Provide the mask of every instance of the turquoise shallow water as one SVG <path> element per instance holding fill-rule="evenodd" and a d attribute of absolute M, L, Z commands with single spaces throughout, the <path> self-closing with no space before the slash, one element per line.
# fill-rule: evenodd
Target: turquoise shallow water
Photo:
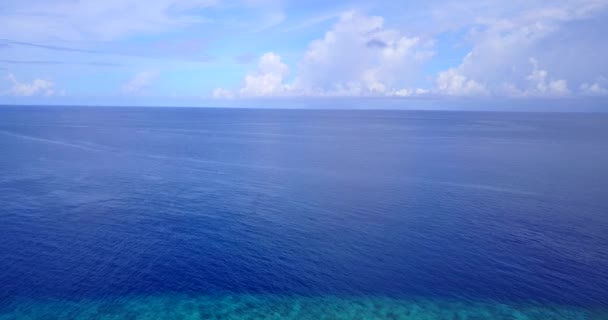
<path fill-rule="evenodd" d="M 197 319 L 326 319 L 356 319 L 455 320 L 599 320 L 608 319 L 608 312 L 604 311 L 551 305 L 510 305 L 494 302 L 460 302 L 456 300 L 422 299 L 404 299 L 385 297 L 340 297 L 334 296 L 314 297 L 249 294 L 207 296 L 186 296 L 174 295 L 162 296 L 109 298 L 74 301 L 40 301 L 36 300 L 24 301 L 16 301 L 2 309 L 0 320 L 19 319 L 101 319 L 107 320 L 130 319 L 180 319 L 184 320 Z"/>

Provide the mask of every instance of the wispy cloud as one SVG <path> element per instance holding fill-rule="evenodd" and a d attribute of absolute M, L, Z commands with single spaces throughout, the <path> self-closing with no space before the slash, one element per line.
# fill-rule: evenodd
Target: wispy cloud
<path fill-rule="evenodd" d="M 92 0 L 70 1 L 66 0 L 50 1 L 23 0 L 3 3 L 3 10 L 0 14 L 0 18 L 3 22 L 3 27 L 0 31 L 0 36 L 19 34 L 27 36 L 28 40 L 37 39 L 57 39 L 83 41 L 107 41 L 142 34 L 150 34 L 178 30 L 188 26 L 204 23 L 208 20 L 200 14 L 193 14 L 194 11 L 217 5 L 218 1 L 214 0 L 151 0 L 147 1 L 131 0 L 108 0 L 102 1 Z"/>
<path fill-rule="evenodd" d="M 91 49 L 65 46 L 49 45 L 38 43 L 9 40 L 10 39 L 0 39 L 0 45 L 4 44 L 8 46 L 19 46 L 42 49 L 61 52 L 82 53 L 88 54 L 132 57 L 153 58 L 166 59 L 170 58 L 202 62 L 207 62 L 215 60 L 215 56 L 209 55 L 204 52 L 201 45 L 191 41 L 184 41 L 180 42 L 172 41 L 161 41 L 148 43 L 117 46 L 110 43 L 94 43 L 88 45 L 101 47 L 106 49 Z"/>
<path fill-rule="evenodd" d="M 282 30 L 285 32 L 291 32 L 309 28 L 322 23 L 336 19 L 340 16 L 341 12 L 338 11 L 336 12 L 327 13 L 312 17 L 295 24 L 287 27 Z"/>
<path fill-rule="evenodd" d="M 110 53 L 98 50 L 85 49 L 70 47 L 52 45 L 48 45 L 37 43 L 30 42 L 18 41 L 7 39 L 0 39 L 0 46 L 3 45 L 7 47 L 14 46 L 21 46 L 37 48 L 45 49 L 55 51 L 71 52 L 86 53 L 97 53 L 95 54 L 104 53 Z"/>
<path fill-rule="evenodd" d="M 0 59 L 0 64 L 4 63 L 5 64 L 28 65 L 83 65 L 101 67 L 114 67 L 123 66 L 123 64 L 114 62 L 94 61 L 83 62 L 73 61 L 68 61 L 46 60 L 20 60 Z"/>
<path fill-rule="evenodd" d="M 153 82 L 157 80 L 159 76 L 159 72 L 155 71 L 144 71 L 137 74 L 126 83 L 122 86 L 122 93 L 130 95 L 136 95 L 141 94 L 148 88 L 153 84 Z"/>

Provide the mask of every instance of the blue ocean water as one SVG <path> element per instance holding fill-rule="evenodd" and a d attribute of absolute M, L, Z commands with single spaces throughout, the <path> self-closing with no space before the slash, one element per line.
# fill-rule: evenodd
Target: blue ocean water
<path fill-rule="evenodd" d="M 161 108 L 0 107 L 0 319 L 545 319 L 608 319 L 608 113 L 503 113 L 495 112 L 274 110 Z"/>

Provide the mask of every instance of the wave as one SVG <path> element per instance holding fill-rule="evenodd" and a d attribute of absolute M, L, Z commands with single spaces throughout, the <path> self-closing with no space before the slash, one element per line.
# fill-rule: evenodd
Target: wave
<path fill-rule="evenodd" d="M 94 152 L 101 152 L 110 151 L 109 149 L 89 142 L 84 142 L 84 144 L 75 143 L 67 141 L 50 139 L 22 134 L 8 131 L 0 130 L 0 134 L 1 134 L 26 140 L 50 144 L 58 145 L 82 150 Z"/>

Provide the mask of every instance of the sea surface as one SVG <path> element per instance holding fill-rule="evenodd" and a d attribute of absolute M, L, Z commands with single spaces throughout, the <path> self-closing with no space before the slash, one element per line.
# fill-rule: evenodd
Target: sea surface
<path fill-rule="evenodd" d="M 200 108 L 4 107 L 0 107 L 0 320 L 19 319 L 277 319 L 559 320 L 608 319 L 608 113 L 510 113 L 488 112 L 204 109 Z"/>

